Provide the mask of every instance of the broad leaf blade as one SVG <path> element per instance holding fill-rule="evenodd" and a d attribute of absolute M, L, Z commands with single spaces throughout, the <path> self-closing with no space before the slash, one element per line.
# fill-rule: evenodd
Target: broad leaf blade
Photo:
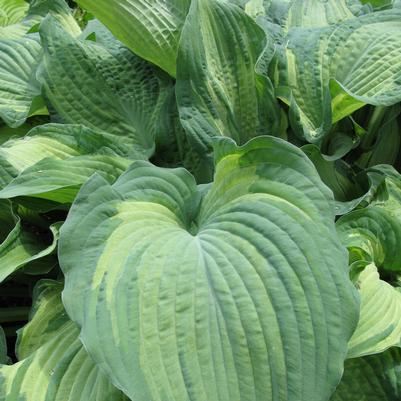
<path fill-rule="evenodd" d="M 192 3 L 181 38 L 178 60 L 177 75 L 177 100 L 181 121 L 192 143 L 203 152 L 210 152 L 212 137 L 221 135 L 233 138 L 238 144 L 242 144 L 255 136 L 263 134 L 278 134 L 280 116 L 272 84 L 268 78 L 257 73 L 256 65 L 265 47 L 265 36 L 261 28 L 237 6 L 221 1 L 197 0 Z"/>
<path fill-rule="evenodd" d="M 82 328 L 82 338 L 92 357 L 104 367 L 114 382 L 132 399 L 217 401 L 258 400 L 306 401 L 328 399 L 340 378 L 348 340 L 356 325 L 358 305 L 354 289 L 348 278 L 347 257 L 335 234 L 333 201 L 330 192 L 321 182 L 313 166 L 302 152 L 280 140 L 267 137 L 255 139 L 239 149 L 228 138 L 216 147 L 217 169 L 214 182 L 208 191 L 198 190 L 191 175 L 183 169 L 162 169 L 145 162 L 137 162 L 111 186 L 98 176 L 93 176 L 81 190 L 63 227 L 59 252 L 61 266 L 66 276 L 66 287 L 63 297 L 68 313 Z"/>
<path fill-rule="evenodd" d="M 310 142 L 318 142 L 328 131 L 332 122 L 336 122 L 366 104 L 388 106 L 401 101 L 400 92 L 401 78 L 399 66 L 401 62 L 397 50 L 401 44 L 400 11 L 392 10 L 366 15 L 348 20 L 332 27 L 314 28 L 309 29 L 297 28 L 290 30 L 285 52 L 286 64 L 285 72 L 281 75 L 280 90 L 282 97 L 291 107 L 292 123 L 300 135 Z"/>
<path fill-rule="evenodd" d="M 35 77 L 36 71 L 42 56 L 40 43 L 34 37 L 27 37 L 22 39 L 8 40 L 0 40 L 0 116 L 9 126 L 16 127 L 22 125 L 31 113 L 30 112 L 34 99 L 40 95 L 40 86 Z"/>
<path fill-rule="evenodd" d="M 78 3 L 95 15 L 98 19 L 108 27 L 114 35 L 136 54 L 160 67 L 171 75 L 175 77 L 177 50 L 181 31 L 190 4 L 190 0 L 78 0 Z"/>
<path fill-rule="evenodd" d="M 3 27 L 14 24 L 18 22 L 23 19 L 27 12 L 29 7 L 29 5 L 26 1 L 22 0 L 0 0 L 0 26 Z"/>
<path fill-rule="evenodd" d="M 134 55 L 128 49 L 116 44 L 108 48 L 93 42 L 75 39 L 66 33 L 55 19 L 47 17 L 42 23 L 40 32 L 45 51 L 44 61 L 38 78 L 42 82 L 47 97 L 59 115 L 68 123 L 81 124 L 98 131 L 102 131 L 116 136 L 116 141 L 125 138 L 127 149 L 135 159 L 149 158 L 153 154 L 155 137 L 159 134 L 158 130 L 167 129 L 162 124 L 167 120 L 165 107 L 171 95 L 171 83 L 166 77 L 159 74 L 147 63 Z"/>
<path fill-rule="evenodd" d="M 315 0 L 272 0 L 269 2 L 264 1 L 265 14 L 267 18 L 273 22 L 279 24 L 286 33 L 292 28 L 297 27 L 309 28 L 324 27 L 337 24 L 355 17 L 355 13 L 360 5 L 359 0 L 327 0 L 323 1 Z"/>
<path fill-rule="evenodd" d="M 81 185 L 92 175 L 96 172 L 111 183 L 115 181 L 131 163 L 131 161 L 117 156 L 102 155 L 81 156 L 74 157 L 62 160 L 46 158 L 25 170 L 0 191 L 0 199 L 8 199 L 18 197 L 36 197 L 62 203 L 72 203 Z"/>
<path fill-rule="evenodd" d="M 44 159 L 49 158 L 53 160 L 62 160 L 77 156 L 105 153 L 124 155 L 129 151 L 121 140 L 110 135 L 99 133 L 79 125 L 57 124 L 47 124 L 33 128 L 24 138 L 13 138 L 6 142 L 0 146 L 0 168 L 2 173 L 0 176 L 0 184 L 3 188 L 22 172 Z"/>
<path fill-rule="evenodd" d="M 380 279 L 377 269 L 374 265 L 369 265 L 360 273 L 357 283 L 361 296 L 361 311 L 359 323 L 349 343 L 348 357 L 353 358 L 376 353 L 382 352 L 391 347 L 396 346 L 401 346 L 401 290 L 393 287 Z"/>

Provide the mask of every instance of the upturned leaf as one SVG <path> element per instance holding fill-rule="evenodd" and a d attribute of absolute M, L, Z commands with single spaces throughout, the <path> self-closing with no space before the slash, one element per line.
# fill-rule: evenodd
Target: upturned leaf
<path fill-rule="evenodd" d="M 281 140 L 271 137 L 260 137 L 239 148 L 228 138 L 221 138 L 215 147 L 216 169 L 214 183 L 198 189 L 192 176 L 185 169 L 163 169 L 142 161 L 134 163 L 112 186 L 96 174 L 83 186 L 62 229 L 59 256 L 67 282 L 63 297 L 68 314 L 81 326 L 81 336 L 91 356 L 132 400 L 151 400 L 242 401 L 248 400 L 305 401 L 328 399 L 340 379 L 348 341 L 355 327 L 359 307 L 356 292 L 348 278 L 347 255 L 339 243 L 334 228 L 334 210 L 332 194 L 322 183 L 312 164 L 300 150 Z"/>

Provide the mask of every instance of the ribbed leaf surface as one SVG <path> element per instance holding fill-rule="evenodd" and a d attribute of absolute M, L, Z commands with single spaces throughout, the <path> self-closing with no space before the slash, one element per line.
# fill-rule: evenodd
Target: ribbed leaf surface
<path fill-rule="evenodd" d="M 217 169 L 214 182 L 207 193 L 196 187 L 193 177 L 184 169 L 162 169 L 145 162 L 136 162 L 112 186 L 99 176 L 92 177 L 81 190 L 63 227 L 59 252 L 60 262 L 66 277 L 66 287 L 63 297 L 68 313 L 82 328 L 82 338 L 93 359 L 103 366 L 115 383 L 133 400 L 256 401 L 306 401 L 328 399 L 340 378 L 348 340 L 356 325 L 358 305 L 356 293 L 348 278 L 347 256 L 337 239 L 334 227 L 334 209 L 331 194 L 321 182 L 313 166 L 302 152 L 283 141 L 263 136 L 238 149 L 230 139 L 221 140 L 216 147 Z"/>
<path fill-rule="evenodd" d="M 262 29 L 238 7 L 223 1 L 197 0 L 193 2 L 183 30 L 180 45 L 177 70 L 177 101 L 182 123 L 193 144 L 203 152 L 211 150 L 211 137 L 222 135 L 233 138 L 238 144 L 243 144 L 253 137 L 265 134 L 279 135 L 280 115 L 272 84 L 267 77 L 257 73 L 256 65 L 266 45 L 265 35 Z"/>
<path fill-rule="evenodd" d="M 160 67 L 171 75 L 175 77 L 177 50 L 181 31 L 191 0 L 78 0 L 79 4 L 91 12 L 110 29 L 113 34 L 129 48 L 141 57 Z"/>
<path fill-rule="evenodd" d="M 43 84 L 46 95 L 58 114 L 68 123 L 81 124 L 93 129 L 114 135 L 118 138 L 125 137 L 127 150 L 137 159 L 149 158 L 153 154 L 155 138 L 159 130 L 167 129 L 163 125 L 167 119 L 165 115 L 166 99 L 170 100 L 171 92 L 170 80 L 145 62 L 120 45 L 115 44 L 107 48 L 94 42 L 75 39 L 67 33 L 55 19 L 47 17 L 41 25 L 41 36 L 45 51 L 45 55 L 39 78 Z"/>
<path fill-rule="evenodd" d="M 393 346 L 401 346 L 401 288 L 395 288 L 386 282 L 380 279 L 377 269 L 374 265 L 369 265 L 360 273 L 357 283 L 361 297 L 361 310 L 359 323 L 349 343 L 348 357 L 352 358 L 381 352 Z"/>
<path fill-rule="evenodd" d="M 24 123 L 29 115 L 34 99 L 40 95 L 40 86 L 35 77 L 37 68 L 41 59 L 41 47 L 37 39 L 28 37 L 22 39 L 8 40 L 0 40 L 0 116 L 9 126 L 16 127 Z"/>

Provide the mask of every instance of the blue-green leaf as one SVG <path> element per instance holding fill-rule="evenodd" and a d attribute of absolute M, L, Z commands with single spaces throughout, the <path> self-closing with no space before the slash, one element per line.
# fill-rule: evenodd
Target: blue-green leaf
<path fill-rule="evenodd" d="M 96 174 L 82 188 L 62 229 L 59 256 L 66 279 L 66 286 L 63 297 L 68 313 L 80 326 L 82 339 L 91 356 L 132 400 L 257 401 L 316 401 L 329 398 L 340 378 L 348 341 L 356 325 L 359 306 L 355 290 L 348 278 L 347 255 L 339 243 L 334 228 L 334 207 L 331 192 L 321 182 L 312 164 L 301 151 L 286 142 L 270 137 L 259 137 L 239 148 L 227 137 L 218 141 L 215 152 L 217 165 L 214 182 L 209 186 L 198 189 L 193 178 L 186 170 L 158 168 L 146 162 L 135 162 L 112 186 Z"/>

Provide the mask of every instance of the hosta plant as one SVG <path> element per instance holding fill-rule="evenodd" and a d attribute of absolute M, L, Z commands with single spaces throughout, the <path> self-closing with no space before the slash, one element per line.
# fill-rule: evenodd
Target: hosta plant
<path fill-rule="evenodd" d="M 401 3 L 397 0 L 76 0 L 0 0 L 0 401 L 399 401 L 401 397 L 401 139 Z"/>

